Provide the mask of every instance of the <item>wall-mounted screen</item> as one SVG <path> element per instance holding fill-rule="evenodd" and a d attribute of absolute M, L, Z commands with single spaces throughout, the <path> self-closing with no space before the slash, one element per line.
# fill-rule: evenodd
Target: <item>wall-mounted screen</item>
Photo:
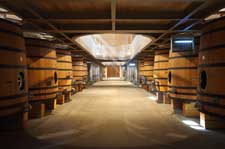
<path fill-rule="evenodd" d="M 191 35 L 179 34 L 178 35 L 172 36 L 171 41 L 171 48 L 173 52 L 191 51 L 195 50 L 194 49 L 194 45 L 195 47 L 194 42 L 195 42 L 194 40 L 194 36 Z"/>

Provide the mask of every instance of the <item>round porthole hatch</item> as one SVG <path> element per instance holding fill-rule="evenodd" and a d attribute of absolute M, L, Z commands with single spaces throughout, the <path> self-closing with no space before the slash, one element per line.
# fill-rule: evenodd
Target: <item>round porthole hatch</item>
<path fill-rule="evenodd" d="M 21 92 L 22 91 L 25 89 L 25 81 L 24 76 L 25 78 L 24 73 L 25 72 L 19 72 L 17 80 L 18 84 L 18 88 Z"/>
<path fill-rule="evenodd" d="M 168 80 L 170 84 L 172 80 L 172 73 L 170 71 L 168 74 Z"/>
<path fill-rule="evenodd" d="M 200 77 L 200 85 L 201 89 L 205 89 L 207 85 L 207 74 L 205 70 L 203 70 L 202 72 L 201 70 Z"/>
<path fill-rule="evenodd" d="M 54 72 L 54 81 L 56 84 L 58 79 L 57 76 L 57 72 Z"/>

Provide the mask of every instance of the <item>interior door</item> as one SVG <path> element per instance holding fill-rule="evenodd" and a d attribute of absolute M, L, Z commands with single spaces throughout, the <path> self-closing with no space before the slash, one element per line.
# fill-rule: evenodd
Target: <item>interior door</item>
<path fill-rule="evenodd" d="M 114 77 L 118 77 L 119 79 L 120 75 L 120 67 L 118 66 L 107 66 L 107 77 L 109 78 Z"/>

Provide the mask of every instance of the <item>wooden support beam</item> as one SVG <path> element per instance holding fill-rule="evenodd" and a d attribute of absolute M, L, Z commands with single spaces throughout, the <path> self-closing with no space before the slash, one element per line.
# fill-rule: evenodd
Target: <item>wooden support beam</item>
<path fill-rule="evenodd" d="M 182 19 L 178 18 L 158 18 L 154 19 L 148 18 L 150 19 L 116 19 L 116 22 L 123 23 L 147 23 L 158 22 L 173 21 L 178 21 Z M 191 19 L 191 18 L 186 21 L 197 21 L 202 19 Z"/>
<path fill-rule="evenodd" d="M 76 24 L 83 23 L 81 24 L 86 23 L 107 23 L 112 21 L 112 19 L 54 19 L 48 18 L 50 19 L 46 19 L 50 22 L 55 23 L 69 23 L 71 24 L 76 23 L 74 24 L 78 23 Z M 31 22 L 42 23 L 43 21 L 39 19 L 25 19 L 26 22 Z"/>
<path fill-rule="evenodd" d="M 54 30 L 54 29 L 52 30 L 38 30 L 39 32 L 56 33 L 85 33 L 89 34 L 94 33 L 141 33 L 145 34 L 150 33 L 163 33 L 168 32 L 168 31 L 169 30 L 114 30 L 116 31 L 108 30 L 61 30 L 63 29 L 59 30 Z M 172 30 L 168 33 L 172 33 L 189 32 L 202 32 L 199 30 L 185 30 L 187 31 L 181 30 Z M 25 30 L 28 31 L 32 32 L 35 30 Z"/>
<path fill-rule="evenodd" d="M 87 23 L 106 23 L 111 22 L 114 20 L 112 19 L 62 19 L 64 18 L 60 19 L 49 18 L 47 19 L 49 22 L 58 23 L 68 23 L 73 24 L 73 23 L 77 24 L 82 23 L 82 24 Z M 178 21 L 182 19 L 176 18 L 166 18 L 160 19 L 162 18 L 156 19 L 150 19 L 152 18 L 146 19 L 116 19 L 115 17 L 115 22 L 122 23 L 150 23 L 155 22 L 172 21 Z M 25 23 L 28 22 L 42 23 L 43 22 L 42 20 L 37 18 L 38 19 L 25 19 Z M 187 21 L 202 21 L 202 19 L 195 19 L 189 18 L 191 19 L 187 19 Z"/>
<path fill-rule="evenodd" d="M 111 12 L 112 26 L 112 31 L 115 31 L 116 29 L 116 0 L 111 0 Z"/>

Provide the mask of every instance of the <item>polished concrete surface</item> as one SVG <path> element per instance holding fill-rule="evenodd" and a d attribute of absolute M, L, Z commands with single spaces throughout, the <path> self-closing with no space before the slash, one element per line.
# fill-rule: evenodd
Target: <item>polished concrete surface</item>
<path fill-rule="evenodd" d="M 9 148 L 58 148 L 91 149 L 155 149 L 176 149 L 190 149 L 199 148 L 197 149 L 225 148 L 225 133 L 217 131 L 202 130 L 194 120 L 187 119 L 181 116 L 173 114 L 170 110 L 170 105 L 158 104 L 153 101 L 154 96 L 140 88 L 134 87 L 131 83 L 123 81 L 101 81 L 73 96 L 72 101 L 58 106 L 56 110 L 51 114 L 40 119 L 34 119 L 29 122 L 29 128 L 24 132 L 9 132 L 1 133 L 1 144 L 3 147 L 3 144 Z"/>

